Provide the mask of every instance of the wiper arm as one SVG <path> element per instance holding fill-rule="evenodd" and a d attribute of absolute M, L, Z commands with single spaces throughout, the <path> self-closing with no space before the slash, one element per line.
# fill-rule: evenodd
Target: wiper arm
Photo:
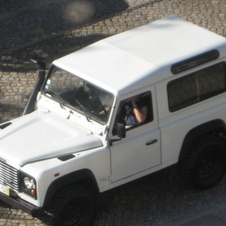
<path fill-rule="evenodd" d="M 59 94 L 53 93 L 55 92 L 48 90 L 43 91 L 47 94 L 48 94 L 52 97 L 56 97 L 56 98 L 59 102 L 61 108 L 63 109 L 66 103 L 67 105 L 68 103 L 68 102 L 62 98 Z"/>
<path fill-rule="evenodd" d="M 50 90 L 46 90 L 44 91 L 47 95 L 48 94 L 52 97 L 56 97 L 59 102 L 61 108 L 64 109 L 65 104 L 69 104 L 70 106 L 70 103 L 62 98 L 59 94 L 57 94 L 54 92 Z M 76 99 L 74 100 L 82 110 L 83 111 L 88 122 L 90 122 L 91 118 L 87 113 L 87 109 Z"/>
<path fill-rule="evenodd" d="M 80 107 L 84 113 L 88 122 L 90 122 L 91 118 L 89 115 L 88 117 L 87 110 L 77 99 L 74 99 L 74 100 Z"/>

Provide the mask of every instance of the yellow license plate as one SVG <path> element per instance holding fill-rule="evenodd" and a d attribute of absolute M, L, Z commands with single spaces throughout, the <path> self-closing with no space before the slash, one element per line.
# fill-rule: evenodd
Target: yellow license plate
<path fill-rule="evenodd" d="M 0 192 L 1 192 L 7 195 L 8 196 L 10 196 L 10 188 L 8 188 L 5 186 L 0 184 Z"/>

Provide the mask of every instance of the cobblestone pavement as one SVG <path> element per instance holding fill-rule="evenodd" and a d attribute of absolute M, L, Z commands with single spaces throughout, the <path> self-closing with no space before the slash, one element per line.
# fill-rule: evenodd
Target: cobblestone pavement
<path fill-rule="evenodd" d="M 101 0 L 97 1 L 81 0 L 71 0 L 67 1 L 59 0 L 1 0 L 0 5 L 0 96 L 0 122 L 14 118 L 21 114 L 37 76 L 35 66 L 28 61 L 34 55 L 43 56 L 48 64 L 55 59 L 105 37 L 124 31 L 169 15 L 175 15 L 226 37 L 226 0 L 127 0 Z M 105 211 L 100 212 L 96 219 L 95 226 L 148 226 L 167 225 L 187 214 L 192 214 L 215 207 L 213 215 L 221 219 L 226 219 L 226 212 L 223 207 L 226 200 L 226 182 L 225 178 L 217 187 L 207 191 L 195 191 L 186 189 L 180 181 L 176 168 L 174 166 L 102 194 L 108 200 L 104 207 Z M 41 221 L 33 218 L 20 210 L 10 208 L 5 203 L 0 203 L 0 225 L 20 226 L 43 225 Z"/>

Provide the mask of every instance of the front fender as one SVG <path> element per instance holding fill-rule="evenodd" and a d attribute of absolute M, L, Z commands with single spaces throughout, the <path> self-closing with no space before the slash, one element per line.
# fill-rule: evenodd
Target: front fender
<path fill-rule="evenodd" d="M 46 194 L 43 207 L 48 206 L 51 202 L 53 198 L 57 192 L 58 191 L 64 187 L 71 185 L 76 183 L 81 184 L 84 186 L 86 186 L 86 188 L 95 192 L 99 192 L 99 189 L 95 178 L 93 173 L 88 169 L 83 169 L 68 174 L 61 177 L 52 182 L 49 187 Z"/>

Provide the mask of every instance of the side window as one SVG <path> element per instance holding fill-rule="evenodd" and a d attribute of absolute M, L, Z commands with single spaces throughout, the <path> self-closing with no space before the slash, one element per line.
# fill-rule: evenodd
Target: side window
<path fill-rule="evenodd" d="M 172 112 L 179 110 L 186 107 L 217 95 L 226 91 L 226 81 L 225 64 L 226 63 L 222 62 L 217 64 L 188 75 L 182 78 L 177 79 L 169 83 L 167 88 L 168 90 L 169 110 Z"/>
<path fill-rule="evenodd" d="M 113 135 L 117 135 L 117 130 L 116 128 L 118 123 L 122 124 L 125 126 L 126 130 L 129 130 L 145 124 L 149 122 L 153 121 L 153 114 L 152 101 L 151 92 L 146 92 L 139 95 L 131 97 L 125 100 L 120 103 L 116 119 L 115 124 L 113 131 Z"/>

